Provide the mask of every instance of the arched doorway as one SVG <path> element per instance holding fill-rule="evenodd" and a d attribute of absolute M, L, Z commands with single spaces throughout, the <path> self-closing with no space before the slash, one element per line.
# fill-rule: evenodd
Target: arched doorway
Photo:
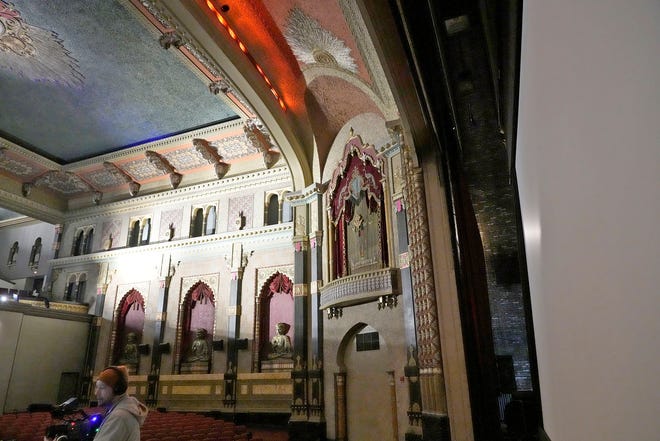
<path fill-rule="evenodd" d="M 395 440 L 393 425 L 383 423 L 396 419 L 396 411 L 392 412 L 390 378 L 388 373 L 392 370 L 387 352 L 387 345 L 378 330 L 364 323 L 357 323 L 345 334 L 338 348 L 337 363 L 340 371 L 335 376 L 336 426 L 336 440 Z"/>

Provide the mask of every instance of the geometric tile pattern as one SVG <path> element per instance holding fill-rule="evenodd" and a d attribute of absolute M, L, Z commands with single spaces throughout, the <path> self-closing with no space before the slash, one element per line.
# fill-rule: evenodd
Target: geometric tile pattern
<path fill-rule="evenodd" d="M 231 198 L 229 201 L 228 218 L 227 231 L 238 231 L 240 226 L 238 221 L 240 213 L 242 212 L 244 223 L 244 228 L 251 228 L 253 224 L 253 217 L 254 195 L 247 195 L 241 197 Z"/>
<path fill-rule="evenodd" d="M 172 225 L 174 229 L 173 239 L 183 237 L 181 230 L 181 227 L 183 223 L 183 216 L 182 209 L 178 209 L 176 210 L 164 211 L 161 215 L 161 219 L 159 228 L 160 236 L 157 240 L 165 240 L 169 237 L 170 225 Z"/>

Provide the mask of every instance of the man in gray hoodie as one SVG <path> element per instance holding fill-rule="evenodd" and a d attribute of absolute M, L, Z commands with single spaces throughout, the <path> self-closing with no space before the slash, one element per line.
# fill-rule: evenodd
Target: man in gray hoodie
<path fill-rule="evenodd" d="M 128 370 L 123 366 L 109 366 L 100 373 L 97 379 L 95 387 L 95 394 L 99 405 L 107 408 L 104 419 L 93 441 L 140 441 L 140 429 L 146 418 L 148 410 L 146 406 L 135 398 L 127 394 L 128 382 Z"/>

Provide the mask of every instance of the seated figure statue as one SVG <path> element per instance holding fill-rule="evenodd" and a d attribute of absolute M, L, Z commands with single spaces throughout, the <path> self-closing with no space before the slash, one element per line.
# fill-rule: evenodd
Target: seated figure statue
<path fill-rule="evenodd" d="M 271 351 L 267 358 L 291 357 L 292 353 L 292 348 L 290 339 L 288 335 L 286 335 L 290 328 L 289 324 L 282 322 L 276 324 L 276 334 L 271 340 Z"/>
<path fill-rule="evenodd" d="M 138 358 L 137 335 L 135 332 L 129 332 L 127 335 L 127 341 L 123 349 L 122 354 L 119 360 L 119 364 L 125 364 L 130 365 L 138 363 Z"/>
<path fill-rule="evenodd" d="M 200 328 L 196 331 L 196 335 L 191 347 L 190 355 L 187 357 L 187 361 L 209 361 L 210 357 L 210 354 L 208 342 L 206 338 L 207 332 L 205 328 Z"/>

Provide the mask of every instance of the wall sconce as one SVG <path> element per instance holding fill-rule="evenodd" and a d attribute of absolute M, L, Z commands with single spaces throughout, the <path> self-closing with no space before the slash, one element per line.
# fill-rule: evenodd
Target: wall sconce
<path fill-rule="evenodd" d="M 391 309 L 397 306 L 397 296 L 391 294 L 389 295 L 384 295 L 379 297 L 378 302 L 378 309 L 380 310 L 386 308 L 384 307 L 388 307 Z"/>
<path fill-rule="evenodd" d="M 141 355 L 149 355 L 150 351 L 150 345 L 148 344 L 142 344 L 138 345 L 138 353 Z"/>
<path fill-rule="evenodd" d="M 162 354 L 169 354 L 171 349 L 169 343 L 162 343 L 158 345 L 159 351 Z"/>
<path fill-rule="evenodd" d="M 213 351 L 223 351 L 224 349 L 224 340 L 215 340 L 213 341 L 212 342 L 212 347 Z"/>
<path fill-rule="evenodd" d="M 328 319 L 337 318 L 337 319 L 343 316 L 343 308 L 341 307 L 329 307 L 327 310 L 327 315 Z"/>
<path fill-rule="evenodd" d="M 236 349 L 241 350 L 247 350 L 248 348 L 248 339 L 246 338 L 244 339 L 237 339 L 235 345 Z"/>

